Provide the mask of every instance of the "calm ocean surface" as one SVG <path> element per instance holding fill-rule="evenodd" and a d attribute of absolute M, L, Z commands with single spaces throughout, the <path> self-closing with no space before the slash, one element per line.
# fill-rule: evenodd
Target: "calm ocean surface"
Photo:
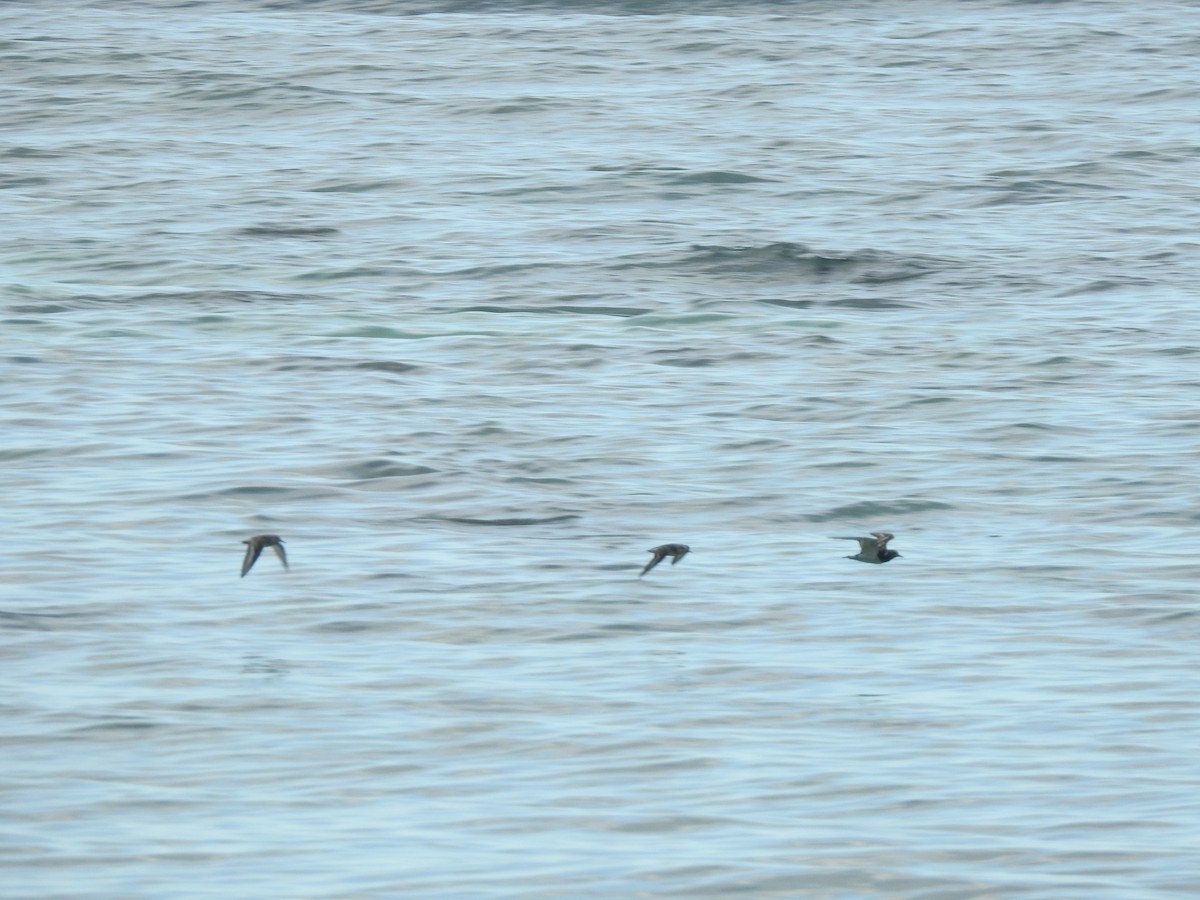
<path fill-rule="evenodd" d="M 1200 201 L 1200 6 L 1182 2 L 543 3 L 293 2 L 67 2 L 0 5 L 0 460 L 0 620 L 5 668 L 0 776 L 0 895 L 6 898 L 740 897 L 1085 900 L 1192 898 L 1200 894 L 1200 558 Z M 875 567 L 844 558 L 868 530 L 891 530 L 903 558 Z M 269 553 L 241 580 L 242 540 L 264 531 L 285 537 L 291 571 Z M 637 579 L 651 546 L 688 542 L 688 558 Z"/>

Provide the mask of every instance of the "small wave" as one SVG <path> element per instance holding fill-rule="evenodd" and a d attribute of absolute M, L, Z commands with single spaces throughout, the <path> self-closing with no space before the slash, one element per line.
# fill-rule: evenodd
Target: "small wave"
<path fill-rule="evenodd" d="M 803 244 L 788 242 L 774 242 L 769 244 L 734 246 L 712 245 L 696 245 L 681 259 L 659 262 L 626 262 L 615 267 L 665 267 L 689 269 L 711 275 L 744 277 L 748 275 L 774 279 L 784 279 L 814 283 L 839 282 L 875 285 L 923 277 L 946 267 L 945 263 L 928 258 L 897 255 L 879 251 L 864 250 L 844 255 L 820 253 Z"/>
<path fill-rule="evenodd" d="M 273 370 L 281 372 L 304 371 L 318 372 L 350 369 L 355 370 L 378 371 L 393 374 L 404 374 L 419 369 L 419 366 L 390 360 L 372 360 L 362 361 L 350 360 L 338 357 L 298 355 L 288 355 L 272 360 L 269 365 Z"/>
<path fill-rule="evenodd" d="M 261 237 L 320 237 L 340 234 L 339 229 L 331 226 L 298 226 L 267 224 L 261 224 L 245 227 L 240 229 L 235 233 L 242 236 Z"/>
<path fill-rule="evenodd" d="M 221 290 L 179 290 L 175 291 L 121 291 L 106 295 L 82 294 L 14 307 L 13 312 L 47 315 L 97 307 L 133 306 L 168 307 L 202 307 L 210 309 L 223 307 L 233 304 L 274 304 L 304 300 L 321 299 L 315 294 L 295 294 L 259 291 Z"/>
<path fill-rule="evenodd" d="M 733 171 L 716 170 L 718 171 L 693 172 L 674 176 L 669 181 L 676 184 L 703 184 L 720 185 L 770 182 L 775 180 Z"/>
<path fill-rule="evenodd" d="M 439 516 L 425 516 L 420 518 L 429 521 L 438 521 L 457 524 L 492 527 L 524 526 L 550 524 L 575 520 L 581 517 L 576 514 L 565 514 L 544 518 L 529 518 L 517 517 L 494 519 L 481 519 L 465 517 Z"/>
<path fill-rule="evenodd" d="M 436 473 L 437 470 L 425 466 L 405 464 L 383 459 L 371 459 L 350 464 L 344 468 L 344 477 L 359 480 L 367 480 L 384 478 L 409 477 Z"/>
<path fill-rule="evenodd" d="M 952 504 L 936 501 L 914 500 L 898 500 L 889 502 L 879 501 L 870 501 L 855 503 L 833 508 L 824 512 L 811 514 L 805 517 L 808 522 L 825 522 L 843 519 L 872 520 L 934 510 L 954 509 Z"/>

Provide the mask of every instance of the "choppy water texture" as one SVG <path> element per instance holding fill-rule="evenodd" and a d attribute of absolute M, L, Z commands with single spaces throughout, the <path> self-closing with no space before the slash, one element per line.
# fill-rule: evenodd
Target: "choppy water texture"
<path fill-rule="evenodd" d="M 1197 558 L 1200 350 L 1194 295 L 1200 279 L 1200 7 L 1182 3 L 540 4 L 74 3 L 3 4 L 2 341 L 4 711 L 0 859 L 6 897 L 450 897 L 1193 898 L 1197 863 Z M 844 559 L 867 530 L 893 530 L 902 558 L 878 567 Z M 285 536 L 291 571 L 268 554 L 241 580 L 242 539 L 263 531 Z M 638 580 L 650 546 L 687 542 L 693 553 Z"/>

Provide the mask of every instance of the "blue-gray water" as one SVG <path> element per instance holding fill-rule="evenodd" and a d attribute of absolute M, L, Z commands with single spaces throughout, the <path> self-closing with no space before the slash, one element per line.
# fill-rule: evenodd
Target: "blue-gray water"
<path fill-rule="evenodd" d="M 0 804 L 0 892 L 6 897 L 728 897 L 1112 900 L 1195 896 L 1200 877 L 1197 561 L 1200 363 L 1200 8 L 1191 3 L 400 4 L 346 3 L 11 3 L 0 6 L 0 175 L 3 711 Z M 857 547 L 830 536 L 891 530 L 903 558 L 875 567 L 843 558 Z M 268 554 L 241 580 L 242 540 L 261 531 L 284 535 L 292 570 Z M 637 579 L 650 546 L 686 541 L 689 557 Z"/>

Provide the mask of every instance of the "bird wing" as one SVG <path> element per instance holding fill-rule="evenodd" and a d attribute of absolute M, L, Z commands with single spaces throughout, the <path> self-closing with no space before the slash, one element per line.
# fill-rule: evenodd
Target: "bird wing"
<path fill-rule="evenodd" d="M 241 572 L 241 577 L 244 577 L 251 569 L 259 557 L 262 551 L 262 543 L 256 537 L 243 542 L 248 546 L 246 552 L 243 562 Z"/>
<path fill-rule="evenodd" d="M 656 548 L 647 552 L 654 554 L 651 560 L 646 565 L 639 575 L 639 578 L 643 576 L 655 567 L 666 555 L 660 548 Z"/>
<path fill-rule="evenodd" d="M 872 537 L 846 536 L 837 536 L 832 539 L 852 540 L 857 541 L 860 547 L 860 552 L 866 552 L 873 551 L 878 545 L 876 539 Z"/>
<path fill-rule="evenodd" d="M 282 540 L 276 540 L 273 545 L 276 553 L 285 568 L 286 569 L 290 568 L 287 559 Z"/>

